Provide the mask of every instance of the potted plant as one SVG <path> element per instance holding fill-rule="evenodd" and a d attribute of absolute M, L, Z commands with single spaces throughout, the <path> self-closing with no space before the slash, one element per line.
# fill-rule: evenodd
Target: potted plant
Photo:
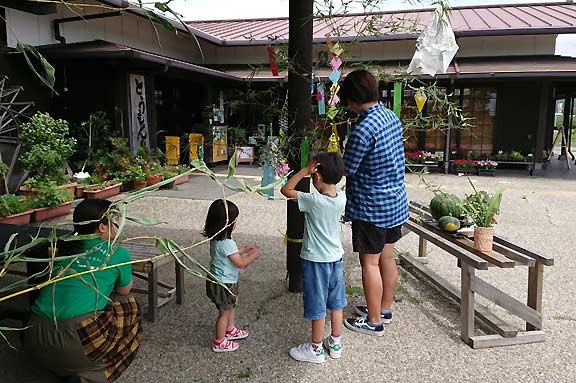
<path fill-rule="evenodd" d="M 471 182 L 474 193 L 466 196 L 463 202 L 463 209 L 466 215 L 474 224 L 474 248 L 480 251 L 488 252 L 492 250 L 494 229 L 493 224 L 496 224 L 494 217 L 500 213 L 500 206 L 504 190 L 500 189 L 493 195 L 483 191 L 477 191 Z"/>
<path fill-rule="evenodd" d="M 32 194 L 36 193 L 39 184 L 46 182 L 54 182 L 58 188 L 67 189 L 71 198 L 77 183 L 68 183 L 64 170 L 67 162 L 74 152 L 76 140 L 69 136 L 69 128 L 67 122 L 63 120 L 56 120 L 47 114 L 37 113 L 26 123 L 21 126 L 19 136 L 23 149 L 20 161 L 25 169 L 29 171 L 30 179 L 25 182 L 23 191 Z"/>
<path fill-rule="evenodd" d="M 84 191 L 86 199 L 106 199 L 116 195 L 120 194 L 120 188 L 122 183 L 117 180 L 113 180 L 103 181 L 103 180 L 92 185 L 86 187 Z"/>
<path fill-rule="evenodd" d="M 125 175 L 125 179 L 130 182 L 133 189 L 138 190 L 145 188 L 147 185 L 146 179 L 146 175 L 141 165 L 137 164 L 132 164 L 126 171 Z"/>
<path fill-rule="evenodd" d="M 522 162 L 526 161 L 526 159 L 524 155 L 517 151 L 511 151 L 509 155 L 509 160 L 515 162 Z"/>
<path fill-rule="evenodd" d="M 34 196 L 30 200 L 30 204 L 34 209 L 33 222 L 39 222 L 60 216 L 70 214 L 72 205 L 70 194 L 66 190 L 58 189 L 53 185 L 45 184 L 42 188 L 38 189 Z"/>
<path fill-rule="evenodd" d="M 477 161 L 476 164 L 479 176 L 495 176 L 495 170 L 498 164 L 497 162 L 490 160 L 483 160 L 481 161 Z"/>
<path fill-rule="evenodd" d="M 162 167 L 158 162 L 152 161 L 148 162 L 145 166 L 146 178 L 147 187 L 148 186 L 154 185 L 162 181 L 163 177 L 162 172 Z"/>
<path fill-rule="evenodd" d="M 453 161 L 453 171 L 457 174 L 461 173 L 466 174 L 472 174 L 476 166 L 476 161 L 464 159 L 458 159 Z"/>
<path fill-rule="evenodd" d="M 7 194 L 3 195 L 0 195 L 0 223 L 20 225 L 24 225 L 29 223 L 33 212 L 28 201 L 18 196 L 11 194 Z"/>
<path fill-rule="evenodd" d="M 496 161 L 507 161 L 509 156 L 508 153 L 505 153 L 501 150 L 497 152 L 499 153 L 494 154 L 493 157 Z"/>

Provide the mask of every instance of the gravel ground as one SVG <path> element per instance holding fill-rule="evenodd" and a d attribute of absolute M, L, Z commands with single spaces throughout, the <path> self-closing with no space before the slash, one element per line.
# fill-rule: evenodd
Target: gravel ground
<path fill-rule="evenodd" d="M 138 358 L 118 382 L 229 382 L 242 381 L 265 382 L 303 382 L 324 380 L 341 381 L 460 382 L 576 382 L 575 345 L 576 319 L 573 277 L 576 273 L 574 224 L 576 207 L 576 189 L 573 182 L 547 179 L 506 177 L 490 178 L 472 177 L 476 185 L 489 191 L 501 186 L 506 188 L 497 233 L 532 250 L 555 258 L 556 265 L 545 269 L 544 298 L 544 326 L 547 336 L 545 343 L 473 351 L 459 340 L 459 308 L 428 285 L 403 272 L 394 307 L 395 318 L 384 337 L 370 337 L 343 330 L 344 353 L 341 360 L 328 359 L 324 365 L 301 364 L 288 357 L 288 348 L 309 339 L 309 323 L 302 318 L 301 294 L 287 293 L 285 281 L 285 253 L 281 234 L 285 229 L 286 202 L 236 194 L 230 198 L 239 205 L 241 215 L 235 237 L 239 245 L 254 243 L 261 247 L 264 256 L 242 275 L 237 322 L 251 331 L 251 336 L 242 342 L 239 351 L 227 354 L 213 354 L 209 348 L 216 311 L 205 295 L 203 281 L 187 275 L 185 303 L 181 307 L 171 303 L 161 309 L 157 323 L 144 322 L 144 337 Z M 198 240 L 209 201 L 152 196 L 130 206 L 133 214 L 161 219 L 168 224 L 156 228 L 128 227 L 128 235 L 165 235 L 185 245 Z M 521 300 L 525 300 L 527 269 L 493 270 L 479 272 L 480 276 Z M 0 349 L 0 382 L 22 382 L 24 373 L 30 370 L 21 354 L 2 345 Z M 454 283 L 458 283 L 459 275 L 454 257 L 431 247 L 429 266 Z M 446 190 L 461 195 L 471 190 L 465 177 L 431 175 L 426 178 Z M 348 286 L 361 286 L 361 273 L 357 259 L 346 240 L 345 271 Z M 411 200 L 426 202 L 432 197 L 416 176 L 411 175 L 406 179 Z M 416 253 L 417 237 L 410 233 L 398 245 L 399 250 Z M 208 264 L 208 245 L 201 245 L 190 252 L 202 262 Z M 353 304 L 362 302 L 362 297 L 349 295 L 348 314 Z M 344 237 L 349 238 L 348 228 L 344 228 Z"/>

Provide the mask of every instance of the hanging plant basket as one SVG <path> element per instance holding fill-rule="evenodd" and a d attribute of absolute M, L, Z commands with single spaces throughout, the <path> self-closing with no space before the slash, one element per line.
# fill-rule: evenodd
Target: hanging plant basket
<path fill-rule="evenodd" d="M 24 212 L 4 217 L 5 218 L 0 218 L 0 223 L 18 225 L 25 225 L 31 222 L 31 216 L 34 211 L 34 210 Z"/>
<path fill-rule="evenodd" d="M 106 199 L 114 196 L 120 194 L 120 188 L 122 184 L 118 183 L 98 190 L 87 190 L 84 192 L 87 199 Z"/>
<path fill-rule="evenodd" d="M 72 202 L 69 202 L 53 207 L 34 209 L 33 222 L 41 222 L 50 219 L 66 215 L 70 213 L 72 206 Z"/>

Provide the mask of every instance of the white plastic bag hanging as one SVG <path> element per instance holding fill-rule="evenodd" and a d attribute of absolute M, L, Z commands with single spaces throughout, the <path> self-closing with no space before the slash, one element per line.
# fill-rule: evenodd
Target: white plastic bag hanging
<path fill-rule="evenodd" d="M 455 36 L 450 23 L 448 11 L 439 4 L 436 8 L 430 22 L 426 28 L 419 36 L 416 46 L 416 51 L 410 64 L 408 70 L 409 73 L 417 72 L 418 68 L 423 73 L 434 77 L 438 72 L 446 73 L 447 69 L 459 48 L 456 42 Z"/>

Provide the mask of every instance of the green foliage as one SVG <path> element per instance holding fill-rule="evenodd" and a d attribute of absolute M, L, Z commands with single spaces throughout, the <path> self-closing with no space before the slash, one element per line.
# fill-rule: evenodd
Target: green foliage
<path fill-rule="evenodd" d="M 56 120 L 47 114 L 37 113 L 26 123 L 21 126 L 19 138 L 24 148 L 24 152 L 20 158 L 21 162 L 31 175 L 46 180 L 55 180 L 61 182 L 64 175 L 64 168 L 68 160 L 74 152 L 76 145 L 76 140 L 69 136 L 69 130 L 67 122 L 60 119 Z"/>
<path fill-rule="evenodd" d="M 132 164 L 127 170 L 125 175 L 127 180 L 132 181 L 136 183 L 142 183 L 146 181 L 146 174 L 143 169 L 141 165 L 137 164 Z"/>
<path fill-rule="evenodd" d="M 123 177 L 126 171 L 130 167 L 131 161 L 131 153 L 128 144 L 127 139 L 120 137 L 109 138 L 109 142 L 111 149 L 107 151 L 103 151 L 98 154 L 98 159 L 96 166 L 95 173 L 103 179 L 115 178 L 119 178 Z"/>
<path fill-rule="evenodd" d="M 11 194 L 7 194 L 3 195 L 0 195 L 0 218 L 3 218 L 12 215 L 21 213 L 27 211 L 29 208 L 29 203 L 24 199 L 18 196 Z"/>
<path fill-rule="evenodd" d="M 354 297 L 363 297 L 364 295 L 364 291 L 362 287 L 356 286 L 347 286 L 346 289 L 346 294 L 351 296 Z"/>
<path fill-rule="evenodd" d="M 0 175 L 6 175 L 9 169 L 9 166 L 3 162 L 0 162 Z"/>
<path fill-rule="evenodd" d="M 113 129 L 106 113 L 102 111 L 98 111 L 90 114 L 88 120 L 78 124 L 73 124 L 70 130 L 72 136 L 76 137 L 78 141 L 77 146 L 77 150 L 72 159 L 76 167 L 80 169 L 85 166 L 87 171 L 92 173 L 98 159 L 106 154 L 113 151 L 112 139 L 118 137 L 120 132 Z"/>
<path fill-rule="evenodd" d="M 41 81 L 44 84 L 57 94 L 54 88 L 55 80 L 55 69 L 43 56 L 36 48 L 30 45 L 18 42 L 17 45 L 16 50 L 22 54 L 23 54 L 27 64 L 32 71 Z M 36 60 L 40 65 L 34 65 Z"/>
<path fill-rule="evenodd" d="M 503 189 L 498 189 L 496 193 L 493 196 L 485 191 L 477 191 L 472 183 L 470 182 L 474 190 L 474 194 L 467 195 L 463 203 L 463 208 L 465 213 L 474 223 L 477 227 L 491 227 L 494 222 L 494 217 L 499 214 L 501 201 L 503 196 Z"/>
<path fill-rule="evenodd" d="M 70 193 L 66 190 L 62 189 L 58 189 L 56 183 L 52 182 L 47 182 L 40 186 L 39 188 L 38 186 L 33 198 L 30 201 L 31 207 L 38 208 L 55 207 L 59 205 L 70 201 L 71 199 Z"/>

